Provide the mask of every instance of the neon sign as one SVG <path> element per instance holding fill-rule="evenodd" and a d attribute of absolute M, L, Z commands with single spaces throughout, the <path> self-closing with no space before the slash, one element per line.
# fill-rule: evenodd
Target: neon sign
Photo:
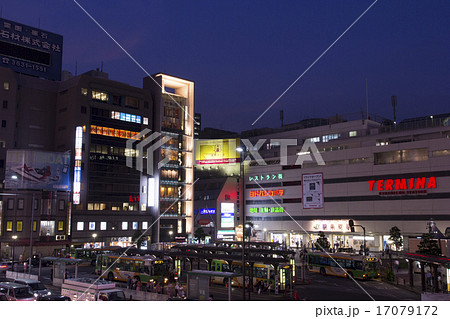
<path fill-rule="evenodd" d="M 275 207 L 254 207 L 249 209 L 249 212 L 252 213 L 281 213 L 285 210 L 283 209 L 285 208 L 277 206 Z"/>
<path fill-rule="evenodd" d="M 373 180 L 369 180 L 369 190 L 373 191 L 376 185 L 376 191 L 400 190 L 423 189 L 429 189 L 436 188 L 436 178 L 433 176 L 428 179 L 425 177 L 413 178 L 405 179 L 407 178 L 399 179 Z"/>
<path fill-rule="evenodd" d="M 73 203 L 77 205 L 80 204 L 80 199 L 81 177 L 81 171 L 82 149 L 82 141 L 83 129 L 81 126 L 77 126 L 79 127 L 76 127 L 75 148 L 75 158 L 74 171 L 73 194 Z"/>
<path fill-rule="evenodd" d="M 278 180 L 282 180 L 283 178 L 283 174 L 279 173 L 277 174 L 271 174 L 259 175 L 249 176 L 248 179 L 250 181 L 261 181 Z"/>
<path fill-rule="evenodd" d="M 274 190 L 264 191 L 266 190 L 258 191 L 250 191 L 250 197 L 266 197 L 271 196 L 269 197 L 278 196 L 283 196 L 284 194 L 284 189 L 277 189 L 279 190 Z"/>
<path fill-rule="evenodd" d="M 215 214 L 215 209 L 213 208 L 209 209 L 200 209 L 200 215 L 213 214 Z"/>

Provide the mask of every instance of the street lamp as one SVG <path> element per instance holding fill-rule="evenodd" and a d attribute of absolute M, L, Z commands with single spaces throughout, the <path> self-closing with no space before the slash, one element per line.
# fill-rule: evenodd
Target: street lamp
<path fill-rule="evenodd" d="M 241 211 L 242 217 L 243 232 L 242 241 L 242 265 L 243 287 L 243 298 L 244 302 L 246 300 L 245 287 L 246 282 L 245 269 L 245 227 L 247 226 L 245 222 L 245 198 L 244 175 L 244 170 L 243 163 L 245 159 L 245 151 L 243 147 L 240 146 L 236 148 L 236 151 L 240 153 L 241 157 L 240 166 L 240 182 L 242 186 L 241 200 L 242 206 L 242 213 Z"/>
<path fill-rule="evenodd" d="M 13 235 L 12 238 L 13 242 L 12 253 L 12 266 L 14 272 L 15 269 L 14 263 L 15 257 L 15 243 L 18 237 L 17 235 Z"/>

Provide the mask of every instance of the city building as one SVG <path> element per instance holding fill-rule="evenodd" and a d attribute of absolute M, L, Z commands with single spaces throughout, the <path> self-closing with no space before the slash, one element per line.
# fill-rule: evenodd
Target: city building
<path fill-rule="evenodd" d="M 282 242 L 294 247 L 298 245 L 311 246 L 320 231 L 324 232 L 333 247 L 351 247 L 357 250 L 364 244 L 363 227 L 366 235 L 365 239 L 367 247 L 373 251 L 383 250 L 389 243 L 389 231 L 394 226 L 398 227 L 404 237 L 416 237 L 427 232 L 427 224 L 432 218 L 439 229 L 445 230 L 450 224 L 450 160 L 450 113 L 405 120 L 397 124 L 381 119 L 368 119 L 332 121 L 316 121 L 307 127 L 287 130 L 279 129 L 264 135 L 248 134 L 253 145 L 259 140 L 264 140 L 259 152 L 265 163 L 258 163 L 254 160 L 245 162 L 245 220 L 259 226 L 258 239 Z M 352 233 L 349 224 L 351 218 L 357 226 Z M 404 240 L 406 247 L 409 240 Z"/>
<path fill-rule="evenodd" d="M 10 256 L 12 246 L 16 247 L 16 257 L 37 253 L 48 255 L 68 252 L 69 245 L 77 247 L 98 247 L 112 245 L 129 246 L 138 235 L 145 235 L 143 246 L 162 241 L 186 241 L 192 232 L 193 214 L 193 145 L 194 82 L 161 73 L 144 78 L 142 88 L 109 79 L 108 74 L 98 69 L 74 76 L 67 71 L 61 72 L 62 37 L 43 30 L 2 19 L 0 25 L 5 35 L 11 36 L 10 43 L 0 43 L 0 58 L 3 64 L 0 68 L 0 99 L 4 102 L 0 119 L 0 252 Z M 32 39 L 27 52 L 16 50 L 12 33 L 23 32 L 23 37 Z M 38 43 L 42 46 L 38 53 L 34 45 Z M 17 51 L 17 56 L 10 56 Z"/>
<path fill-rule="evenodd" d="M 194 116 L 194 138 L 199 138 L 199 135 L 202 129 L 201 126 L 201 113 L 195 113 Z"/>

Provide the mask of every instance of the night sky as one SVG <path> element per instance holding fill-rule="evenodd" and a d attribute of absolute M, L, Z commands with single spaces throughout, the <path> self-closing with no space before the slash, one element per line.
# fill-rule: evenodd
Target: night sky
<path fill-rule="evenodd" d="M 281 100 L 252 127 L 253 122 L 274 100 L 375 0 L 243 1 L 193 0 L 189 1 L 113 0 L 78 0 L 80 4 L 151 74 L 163 72 L 196 81 L 196 111 L 202 113 L 202 126 L 238 131 L 267 126 L 276 127 L 280 125 L 279 112 L 284 109 L 285 124 L 308 118 L 357 113 L 366 108 L 366 77 L 369 89 L 369 112 L 393 119 L 390 95 L 398 95 L 397 119 L 450 112 L 450 0 L 379 0 Z M 76 61 L 79 74 L 102 66 L 112 79 L 140 87 L 145 73 L 135 65 L 105 33 L 98 28 L 72 0 L 0 0 L 3 18 L 38 27 L 64 36 L 63 68 L 74 73 Z"/>

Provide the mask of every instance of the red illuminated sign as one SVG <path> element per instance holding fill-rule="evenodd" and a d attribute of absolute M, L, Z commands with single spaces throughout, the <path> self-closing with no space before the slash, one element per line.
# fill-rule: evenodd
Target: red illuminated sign
<path fill-rule="evenodd" d="M 421 190 L 436 188 L 436 178 L 432 176 L 433 177 L 425 178 L 427 177 L 412 178 L 377 180 L 369 180 L 369 190 L 372 191 L 376 190 L 379 191 L 409 190 L 415 189 L 418 190 L 423 189 Z"/>
<path fill-rule="evenodd" d="M 282 189 L 277 189 L 279 190 L 274 190 L 264 191 L 266 190 L 258 191 L 250 191 L 250 197 L 263 197 L 272 196 L 270 197 L 277 196 L 283 196 L 284 192 L 284 190 Z"/>
<path fill-rule="evenodd" d="M 130 203 L 135 202 L 139 202 L 140 200 L 139 196 L 135 196 L 129 195 L 129 201 Z"/>

